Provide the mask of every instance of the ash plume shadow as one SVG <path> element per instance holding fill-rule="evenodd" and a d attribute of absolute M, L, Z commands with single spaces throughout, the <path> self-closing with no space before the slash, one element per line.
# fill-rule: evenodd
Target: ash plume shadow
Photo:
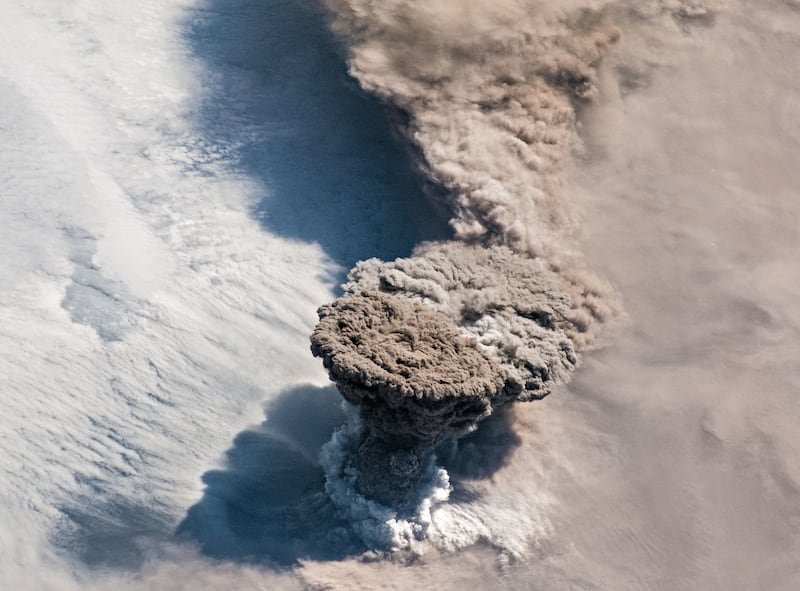
<path fill-rule="evenodd" d="M 195 123 L 201 136 L 212 145 L 232 146 L 239 171 L 264 189 L 252 212 L 266 230 L 281 236 L 319 244 L 335 262 L 348 270 L 356 261 L 375 256 L 387 259 L 408 255 L 419 241 L 446 238 L 450 234 L 444 212 L 438 212 L 422 192 L 423 181 L 413 165 L 410 150 L 393 130 L 389 109 L 365 93 L 351 79 L 318 3 L 295 0 L 208 0 L 192 11 L 184 32 L 194 56 L 198 57 L 206 68 L 204 96 L 200 98 Z"/>
<path fill-rule="evenodd" d="M 321 446 L 329 440 L 334 430 L 345 421 L 340 397 L 333 386 L 322 388 L 304 384 L 285 391 L 270 404 L 266 412 L 267 418 L 260 426 L 239 433 L 226 455 L 224 468 L 207 471 L 202 478 L 206 488 L 200 501 L 189 510 L 176 532 L 179 538 L 197 543 L 204 554 L 215 559 L 266 565 L 277 568 L 291 567 L 301 560 L 334 561 L 363 553 L 367 548 L 345 520 L 338 516 L 332 503 L 324 491 L 324 473 L 317 460 Z M 503 466 L 520 441 L 510 428 L 509 412 L 501 411 L 488 420 L 475 432 L 446 449 L 440 449 L 442 463 L 452 472 L 453 502 L 468 503 L 475 500 L 462 485 L 462 481 L 488 478 Z"/>
<path fill-rule="evenodd" d="M 305 385 L 286 390 L 266 410 L 267 418 L 259 427 L 239 433 L 226 455 L 225 468 L 206 472 L 202 478 L 206 488 L 202 499 L 190 509 L 177 531 L 180 537 L 198 542 L 202 552 L 212 558 L 282 567 L 291 566 L 300 559 L 337 560 L 363 552 L 366 548 L 349 531 L 346 524 L 336 516 L 334 508 L 324 492 L 324 474 L 317 460 L 321 446 L 329 440 L 335 428 L 344 421 L 339 396 L 333 387 L 321 388 Z"/>
<path fill-rule="evenodd" d="M 502 407 L 481 423 L 476 431 L 454 442 L 450 445 L 437 449 L 437 455 L 440 464 L 448 470 L 454 488 L 458 492 L 460 481 L 486 479 L 490 478 L 505 465 L 513 453 L 521 444 L 522 440 L 514 430 L 512 411 L 507 407 Z"/>
<path fill-rule="evenodd" d="M 266 410 L 267 419 L 258 426 L 239 433 L 228 451 L 222 468 L 207 471 L 201 478 L 206 487 L 202 499 L 190 508 L 176 530 L 167 508 L 156 505 L 144 506 L 118 495 L 111 495 L 102 483 L 83 482 L 91 492 L 59 507 L 63 516 L 51 539 L 55 546 L 91 569 L 133 571 L 141 567 L 150 551 L 163 542 L 188 542 L 197 545 L 202 553 L 213 559 L 263 565 L 278 569 L 294 566 L 300 559 L 337 560 L 364 552 L 367 548 L 336 515 L 333 505 L 324 492 L 324 475 L 317 459 L 321 446 L 329 440 L 335 428 L 344 422 L 340 397 L 333 386 L 322 388 L 309 385 L 300 385 L 285 391 L 272 401 Z"/>

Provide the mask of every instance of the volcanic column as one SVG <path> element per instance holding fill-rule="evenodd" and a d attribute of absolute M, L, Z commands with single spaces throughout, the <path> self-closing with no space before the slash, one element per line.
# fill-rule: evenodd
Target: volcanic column
<path fill-rule="evenodd" d="M 360 407 L 363 433 L 355 462 L 359 473 L 357 484 L 361 494 L 390 506 L 401 506 L 419 483 L 437 443 L 446 437 L 462 435 L 491 413 L 494 406 L 514 397 L 508 390 L 505 371 L 480 351 L 475 340 L 463 336 L 449 317 L 413 300 L 377 292 L 365 292 L 359 295 L 347 296 L 319 309 L 320 321 L 311 337 L 313 354 L 321 358 L 342 395 L 347 401 Z"/>

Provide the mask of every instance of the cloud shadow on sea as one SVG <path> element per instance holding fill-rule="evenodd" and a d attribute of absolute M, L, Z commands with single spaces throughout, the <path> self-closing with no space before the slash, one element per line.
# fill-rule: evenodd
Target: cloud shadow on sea
<path fill-rule="evenodd" d="M 199 134 L 212 144 L 232 147 L 240 173 L 264 189 L 251 212 L 270 233 L 317 244 L 346 271 L 358 260 L 376 256 L 387 260 L 406 255 L 422 240 L 447 238 L 450 234 L 444 213 L 436 209 L 422 192 L 422 179 L 413 167 L 408 147 L 394 131 L 389 109 L 363 92 L 348 74 L 339 48 L 329 32 L 319 3 L 294 0 L 206 0 L 186 23 L 186 36 L 193 54 L 204 65 L 204 95 L 197 107 L 195 124 Z"/>

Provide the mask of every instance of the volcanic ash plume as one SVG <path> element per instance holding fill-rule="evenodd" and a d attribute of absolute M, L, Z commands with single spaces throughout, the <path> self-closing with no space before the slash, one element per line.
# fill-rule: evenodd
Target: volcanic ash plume
<path fill-rule="evenodd" d="M 596 95 L 596 64 L 620 32 L 606 22 L 602 2 L 566 2 L 554 8 L 535 0 L 388 0 L 328 0 L 332 27 L 348 50 L 350 71 L 363 87 L 407 115 L 404 132 L 418 153 L 418 163 L 451 213 L 456 241 L 421 245 L 411 257 L 390 262 L 365 260 L 352 271 L 342 299 L 320 309 L 320 322 L 312 336 L 312 351 L 323 360 L 344 398 L 360 407 L 361 440 L 352 463 L 359 493 L 394 507 L 409 501 L 431 462 L 434 447 L 443 439 L 467 433 L 498 407 L 512 401 L 541 399 L 558 383 L 566 381 L 579 360 L 578 350 L 594 342 L 598 326 L 617 311 L 612 289 L 585 271 L 579 257 L 568 246 L 576 215 L 565 196 L 561 171 L 568 156 L 580 146 L 575 107 Z"/>
<path fill-rule="evenodd" d="M 578 334 L 580 323 L 556 277 L 541 261 L 514 254 L 508 247 L 467 246 L 456 242 L 424 245 L 410 258 L 387 263 L 374 259 L 360 263 L 351 273 L 345 297 L 320 309 L 320 321 L 311 338 L 313 354 L 320 356 L 346 401 L 359 406 L 364 431 L 356 462 L 359 492 L 393 507 L 409 499 L 426 470 L 434 446 L 444 438 L 462 436 L 500 406 L 514 400 L 538 399 L 547 395 L 554 384 L 566 379 L 578 360 L 570 334 Z"/>
<path fill-rule="evenodd" d="M 574 343 L 591 324 L 582 311 L 574 309 L 561 280 L 542 260 L 516 254 L 508 248 L 500 246 L 486 247 L 450 242 L 426 244 L 417 249 L 412 257 L 387 263 L 374 259 L 359 263 L 350 275 L 350 282 L 344 286 L 347 295 L 378 291 L 417 300 L 442 313 L 464 334 L 474 337 L 482 351 L 498 363 L 505 375 L 504 399 L 530 400 L 544 398 L 556 383 L 566 380 L 578 361 Z"/>
<path fill-rule="evenodd" d="M 352 404 L 359 405 L 365 433 L 358 452 L 359 488 L 362 494 L 391 506 L 402 503 L 417 486 L 436 442 L 447 434 L 459 435 L 491 412 L 493 399 L 504 396 L 506 387 L 505 372 L 494 362 L 480 352 L 474 340 L 462 337 L 448 317 L 414 301 L 374 292 L 365 292 L 361 295 L 343 298 L 320 309 L 320 322 L 312 336 L 312 351 L 323 359 L 344 398 Z"/>

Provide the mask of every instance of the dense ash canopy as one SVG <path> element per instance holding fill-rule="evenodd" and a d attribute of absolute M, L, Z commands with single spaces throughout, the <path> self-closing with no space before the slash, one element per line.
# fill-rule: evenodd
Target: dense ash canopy
<path fill-rule="evenodd" d="M 320 321 L 311 337 L 312 352 L 321 358 L 345 398 L 352 403 L 360 404 L 365 400 L 384 403 L 396 407 L 406 404 L 437 406 L 454 399 L 490 399 L 502 391 L 506 378 L 500 367 L 480 351 L 475 340 L 462 335 L 449 317 L 416 301 L 375 292 L 366 293 L 343 298 L 319 308 Z"/>
<path fill-rule="evenodd" d="M 374 292 L 383 292 L 404 300 L 419 301 L 444 314 L 466 335 L 475 337 L 485 353 L 505 371 L 507 382 L 503 395 L 524 400 L 543 398 L 556 384 L 566 381 L 578 362 L 576 347 L 592 324 L 586 313 L 576 308 L 565 292 L 562 280 L 540 260 L 517 254 L 507 247 L 497 246 L 487 247 L 450 242 L 426 244 L 416 250 L 414 256 L 389 262 L 371 259 L 358 264 L 345 287 L 345 292 L 371 297 Z"/>
<path fill-rule="evenodd" d="M 491 413 L 495 405 L 509 400 L 506 371 L 482 352 L 475 340 L 464 336 L 448 316 L 412 299 L 385 294 L 378 291 L 366 291 L 360 294 L 347 296 L 319 309 L 320 321 L 311 337 L 312 352 L 321 358 L 344 398 L 360 407 L 363 432 L 355 463 L 358 473 L 358 488 L 362 494 L 391 506 L 401 506 L 419 483 L 431 459 L 434 446 L 445 437 L 462 435 Z"/>
<path fill-rule="evenodd" d="M 364 430 L 356 459 L 359 491 L 392 506 L 402 504 L 421 478 L 435 445 L 446 437 L 457 437 L 472 430 L 498 407 L 515 400 L 531 400 L 545 397 L 556 384 L 567 380 L 578 359 L 572 336 L 586 329 L 579 313 L 561 288 L 558 277 L 541 261 L 517 254 L 505 246 L 485 247 L 454 242 L 424 244 L 411 257 L 387 263 L 374 259 L 360 263 L 350 275 L 344 297 L 319 309 L 320 321 L 311 337 L 312 352 L 321 358 L 345 400 L 359 406 Z"/>

